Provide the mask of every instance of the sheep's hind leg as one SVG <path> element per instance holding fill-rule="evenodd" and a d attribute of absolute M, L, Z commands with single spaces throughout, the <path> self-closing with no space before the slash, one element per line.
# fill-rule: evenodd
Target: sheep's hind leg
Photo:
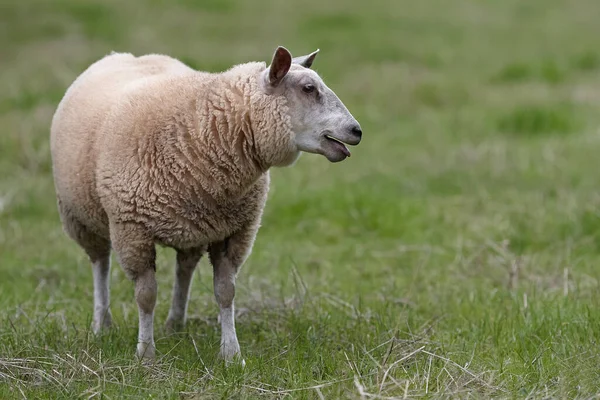
<path fill-rule="evenodd" d="M 139 316 L 138 341 L 136 355 L 140 358 L 147 358 L 151 359 L 155 357 L 154 329 L 153 325 L 154 311 L 157 295 L 157 284 L 155 276 L 155 263 L 156 253 L 153 241 L 144 235 L 144 229 L 136 225 L 122 224 L 111 224 L 111 240 L 119 261 L 127 276 L 135 282 L 135 298 L 137 303 Z"/>
<path fill-rule="evenodd" d="M 110 277 L 110 260 L 111 242 L 90 231 L 86 226 L 78 221 L 69 211 L 69 210 L 59 198 L 58 205 L 60 214 L 63 225 L 66 232 L 70 237 L 82 247 L 88 256 L 92 266 L 94 295 L 94 307 L 92 327 L 92 331 L 96 334 L 100 333 L 103 329 L 108 328 L 112 325 L 112 318 L 109 307 L 110 299 L 109 283 Z"/>
<path fill-rule="evenodd" d="M 92 265 L 94 285 L 94 310 L 92 330 L 96 334 L 100 333 L 103 329 L 108 328 L 112 325 L 112 316 L 109 308 L 110 298 L 110 286 L 109 282 L 110 274 L 110 250 L 104 255 L 95 259 L 91 259 Z"/>
<path fill-rule="evenodd" d="M 183 250 L 177 250 L 176 263 L 176 274 L 173 289 L 171 306 L 166 323 L 166 329 L 171 332 L 177 331 L 184 327 L 186 317 L 187 307 L 192 277 L 198 263 L 203 255 L 206 251 L 206 246 Z"/>
<path fill-rule="evenodd" d="M 235 322 L 234 300 L 235 294 L 235 281 L 237 273 L 239 269 L 249 254 L 253 243 L 256 232 L 256 227 L 251 229 L 245 230 L 221 242 L 211 244 L 209 252 L 210 258 L 213 265 L 214 275 L 214 287 L 215 297 L 220 309 L 221 335 L 221 340 L 220 353 L 221 357 L 227 361 L 231 361 L 236 358 L 241 361 L 242 366 L 246 364 L 242 358 L 239 344 L 236 333 Z"/>

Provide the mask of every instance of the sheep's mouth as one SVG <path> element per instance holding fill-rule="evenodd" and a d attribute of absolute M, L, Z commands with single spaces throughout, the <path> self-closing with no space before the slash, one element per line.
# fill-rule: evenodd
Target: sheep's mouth
<path fill-rule="evenodd" d="M 352 155 L 351 154 L 347 147 L 345 143 L 340 140 L 329 135 L 324 135 L 325 138 L 332 143 L 333 143 L 335 148 L 336 148 L 343 153 L 346 157 L 350 157 Z"/>

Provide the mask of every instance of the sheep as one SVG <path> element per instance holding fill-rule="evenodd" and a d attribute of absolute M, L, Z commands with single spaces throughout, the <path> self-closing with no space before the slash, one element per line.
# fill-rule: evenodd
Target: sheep
<path fill-rule="evenodd" d="M 362 133 L 360 125 L 336 95 L 310 67 L 319 51 L 295 59 L 285 47 L 278 46 L 269 66 L 262 62 L 246 62 L 219 73 L 197 71 L 170 56 L 153 54 L 136 57 L 129 53 L 110 53 L 89 66 L 67 89 L 53 116 L 50 135 L 53 177 L 62 230 L 85 251 L 92 265 L 94 294 L 92 332 L 97 333 L 111 326 L 109 283 L 111 249 L 126 275 L 134 284 L 139 321 L 136 357 L 151 359 L 155 358 L 154 311 L 157 296 L 155 245 L 166 246 L 176 250 L 176 271 L 166 328 L 176 330 L 185 323 L 191 279 L 199 260 L 207 251 L 213 268 L 214 294 L 219 307 L 221 330 L 220 357 L 226 361 L 243 360 L 235 329 L 234 312 L 235 282 L 238 271 L 251 252 L 259 227 L 269 188 L 269 168 L 293 165 L 302 152 L 321 154 L 331 162 L 340 162 L 351 155 L 346 146 L 360 144 Z"/>

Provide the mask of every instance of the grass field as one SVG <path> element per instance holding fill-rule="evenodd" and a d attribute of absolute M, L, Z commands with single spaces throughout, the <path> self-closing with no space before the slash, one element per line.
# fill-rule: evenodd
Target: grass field
<path fill-rule="evenodd" d="M 598 171 L 600 160 L 600 3 L 596 0 L 499 0 L 245 1 L 3 0 L 0 9 L 0 398 L 162 398 L 185 399 L 213 398 L 376 399 L 425 397 L 524 398 L 593 398 L 600 394 L 600 188 Z M 69 84 L 87 65 L 111 51 L 168 53 L 199 69 L 218 71 L 243 61 L 268 60 L 280 43 L 297 55 L 321 48 L 315 67 L 361 123 L 365 136 L 349 160 L 331 165 L 324 158 L 305 154 L 293 168 L 273 170 L 270 196 L 254 251 L 238 276 L 238 333 L 247 368 L 225 368 L 217 358 L 220 334 L 209 263 L 203 260 L 195 276 L 189 310 L 190 320 L 184 333 L 169 336 L 162 327 L 167 314 L 174 272 L 174 251 L 158 249 L 159 296 L 156 315 L 157 363 L 147 367 L 134 360 L 138 321 L 132 286 L 115 261 L 112 271 L 112 310 L 116 328 L 102 337 L 91 335 L 92 275 L 85 255 L 62 231 L 56 210 L 49 152 L 49 126 L 54 109 Z"/>

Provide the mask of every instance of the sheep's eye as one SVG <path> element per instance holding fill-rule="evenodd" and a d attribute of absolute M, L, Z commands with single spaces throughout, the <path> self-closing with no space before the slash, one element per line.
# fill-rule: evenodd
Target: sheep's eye
<path fill-rule="evenodd" d="M 302 87 L 303 92 L 307 93 L 311 93 L 315 91 L 315 86 L 311 84 L 307 84 Z"/>

